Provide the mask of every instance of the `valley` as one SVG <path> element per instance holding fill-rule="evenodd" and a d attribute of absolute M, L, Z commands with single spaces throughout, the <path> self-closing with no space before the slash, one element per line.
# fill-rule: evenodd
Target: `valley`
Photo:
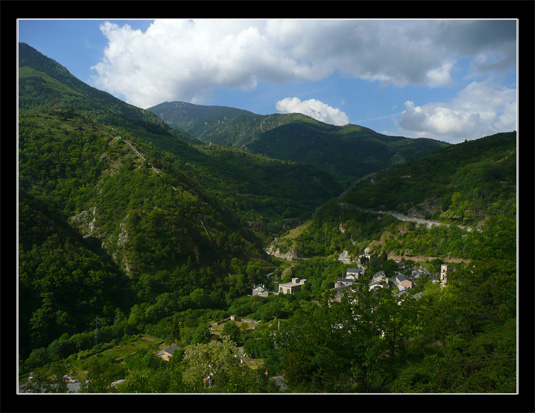
<path fill-rule="evenodd" d="M 19 44 L 18 285 L 18 354 L 19 384 L 25 392 L 68 393 L 64 376 L 79 379 L 81 393 L 514 393 L 516 388 L 517 232 L 517 132 L 505 132 L 453 145 L 435 140 L 387 136 L 357 125 L 331 126 L 299 114 L 258 115 L 241 109 L 166 102 L 144 111 L 80 82 L 59 64 L 28 45 Z"/>

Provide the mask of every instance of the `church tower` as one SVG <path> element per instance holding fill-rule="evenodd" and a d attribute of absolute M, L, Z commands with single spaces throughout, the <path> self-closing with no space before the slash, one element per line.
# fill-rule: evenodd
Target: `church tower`
<path fill-rule="evenodd" d="M 440 283 L 441 287 L 445 286 L 447 282 L 447 276 L 448 272 L 452 269 L 446 264 L 442 264 L 441 266 L 440 279 Z"/>

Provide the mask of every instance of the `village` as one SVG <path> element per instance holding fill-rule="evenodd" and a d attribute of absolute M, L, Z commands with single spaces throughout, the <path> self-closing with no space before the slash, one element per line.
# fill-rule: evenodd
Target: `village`
<path fill-rule="evenodd" d="M 370 247 L 364 250 L 363 255 L 351 258 L 346 250 L 338 255 L 337 260 L 346 268 L 329 288 L 333 295 L 333 301 L 340 301 L 345 291 L 349 289 L 354 289 L 359 280 L 367 280 L 366 288 L 375 293 L 379 289 L 389 289 L 401 305 L 405 296 L 421 283 L 429 282 L 436 283 L 442 288 L 447 284 L 448 273 L 456 269 L 445 263 L 440 264 L 440 274 L 429 270 L 430 265 L 422 265 L 421 261 L 431 262 L 420 257 L 396 257 L 386 254 L 391 266 L 390 270 L 385 271 L 382 266 L 372 267 L 371 262 L 376 256 Z M 249 297 L 266 297 L 281 295 L 297 295 L 309 281 L 308 279 L 289 275 L 277 277 L 269 282 L 273 272 L 266 276 L 270 285 L 264 283 L 253 285 Z M 254 319 L 250 316 L 241 317 L 231 314 L 224 319 L 206 322 L 211 340 L 222 340 L 226 335 L 224 331 L 226 324 L 232 323 L 243 333 L 254 331 L 259 326 L 267 321 Z M 185 347 L 182 343 L 164 340 L 160 338 L 145 336 L 136 338 L 138 342 L 154 342 L 150 352 L 165 363 L 169 362 L 177 352 L 182 353 Z M 246 353 L 242 344 L 236 344 L 237 356 L 239 363 L 253 370 L 260 369 L 281 392 L 287 390 L 287 385 L 283 376 L 272 376 L 265 367 L 263 360 Z M 83 380 L 77 377 L 64 376 L 68 393 L 80 393 Z M 125 355 L 112 360 L 113 364 L 124 364 L 126 357 L 133 357 L 137 352 L 121 352 Z M 295 265 L 297 261 L 306 260 L 295 257 L 284 257 L 284 261 L 290 264 L 290 269 Z M 125 378 L 113 381 L 109 384 L 109 388 L 116 388 L 125 382 Z M 409 295 L 417 300 L 424 292 L 421 288 L 418 292 Z M 205 387 L 211 387 L 211 381 L 209 376 L 204 378 Z M 368 267 L 380 269 L 371 275 L 369 271 L 366 271 Z M 125 141 L 138 155 L 144 159 L 129 143 Z M 277 250 L 273 255 L 279 255 Z M 31 374 L 28 383 L 32 380 Z M 116 351 L 121 351 L 119 346 Z"/>
<path fill-rule="evenodd" d="M 367 284 L 368 291 L 374 291 L 381 288 L 390 289 L 394 297 L 399 298 L 399 303 L 403 302 L 403 296 L 412 290 L 420 283 L 428 280 L 434 283 L 438 283 L 441 289 L 447 284 L 448 273 L 456 270 L 447 264 L 440 264 L 440 274 L 435 275 L 422 265 L 407 265 L 405 261 L 394 260 L 397 268 L 394 272 L 394 276 L 389 277 L 384 270 L 376 271 Z M 331 290 L 334 292 L 334 301 L 340 301 L 343 293 L 348 289 L 354 288 L 359 279 L 365 279 L 366 265 L 360 263 L 369 261 L 370 255 L 366 254 L 358 259 L 355 267 L 347 268 L 343 277 L 338 278 Z M 257 320 L 250 317 L 240 317 L 233 314 L 221 320 L 208 322 L 207 326 L 212 340 L 218 340 L 224 337 L 224 328 L 227 323 L 234 323 L 242 332 L 255 330 L 262 320 Z M 267 297 L 275 295 L 296 295 L 309 280 L 302 278 L 292 277 L 290 282 L 275 283 L 276 290 L 272 291 L 263 284 L 255 285 L 252 289 L 250 297 Z M 153 353 L 164 362 L 169 362 L 176 352 L 185 348 L 175 343 L 170 343 L 163 340 L 145 336 L 138 339 L 142 342 L 154 342 Z M 265 369 L 262 359 L 255 359 L 252 355 L 246 353 L 243 346 L 237 346 L 237 357 L 240 363 L 252 369 Z M 76 378 L 65 376 L 65 382 L 69 393 L 80 393 L 81 382 Z M 281 391 L 287 390 L 287 385 L 283 376 L 272 376 L 265 370 L 266 377 Z M 125 382 L 124 378 L 108 384 L 112 389 Z M 345 264 L 350 264 L 350 260 L 342 253 L 339 260 Z M 125 363 L 125 356 L 116 359 L 111 363 Z M 205 377 L 205 387 L 211 387 L 210 377 Z M 410 295 L 417 299 L 424 293 L 421 291 Z M 136 353 L 128 353 L 128 357 L 133 357 Z M 28 383 L 32 380 L 31 374 Z M 278 323 L 280 329 L 280 321 Z"/>
<path fill-rule="evenodd" d="M 433 276 L 429 270 L 424 267 L 419 265 L 415 268 L 409 269 L 403 261 L 395 261 L 399 270 L 394 272 L 394 277 L 389 278 L 383 270 L 376 272 L 371 279 L 368 287 L 370 291 L 379 288 L 390 288 L 395 287 L 398 291 L 393 294 L 397 295 L 401 295 L 414 288 L 420 277 L 425 276 L 430 278 L 431 282 L 436 283 L 440 283 L 442 287 L 446 285 L 448 272 L 452 271 L 452 267 L 447 264 L 441 264 L 440 276 Z M 282 283 L 278 284 L 278 290 L 274 292 L 267 289 L 263 283 L 255 286 L 252 291 L 252 296 L 257 296 L 266 297 L 273 294 L 294 294 L 301 290 L 302 286 L 306 284 L 307 279 L 293 278 L 291 282 Z M 338 297 L 345 289 L 354 285 L 357 280 L 364 276 L 365 268 L 362 264 L 357 267 L 346 269 L 345 277 L 337 279 L 333 289 L 335 290 Z"/>

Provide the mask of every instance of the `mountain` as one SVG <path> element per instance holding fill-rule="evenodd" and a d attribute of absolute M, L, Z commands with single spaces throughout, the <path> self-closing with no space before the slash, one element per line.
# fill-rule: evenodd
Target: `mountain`
<path fill-rule="evenodd" d="M 301 114 L 286 114 L 256 115 L 250 112 L 227 107 L 194 105 L 183 102 L 165 102 L 149 109 L 171 126 L 187 131 L 204 142 L 239 147 L 251 153 L 263 154 L 272 158 L 309 164 L 330 173 L 339 179 L 350 181 L 392 165 L 430 153 L 447 145 L 446 143 L 430 139 L 413 139 L 383 135 L 368 128 L 355 125 L 335 126 L 323 123 Z"/>
<path fill-rule="evenodd" d="M 129 312 L 132 305 L 153 305 L 163 299 L 172 301 L 166 312 L 201 305 L 218 307 L 238 296 L 248 293 L 252 285 L 262 281 L 273 265 L 263 250 L 265 239 L 292 220 L 299 219 L 343 190 L 328 173 L 293 163 L 278 161 L 229 148 L 190 145 L 197 140 L 184 132 L 172 129 L 151 113 L 127 104 L 76 79 L 62 66 L 25 44 L 19 44 L 19 209 L 25 214 L 19 218 L 19 267 L 22 351 L 25 356 L 32 349 L 47 345 L 63 334 L 73 334 L 90 328 L 96 316 L 109 326 Z"/>
<path fill-rule="evenodd" d="M 172 127 L 186 131 L 206 143 L 237 147 L 244 147 L 263 133 L 279 126 L 299 120 L 315 122 L 315 120 L 300 114 L 287 114 L 259 115 L 245 110 L 220 106 L 213 106 L 197 105 L 185 102 L 165 102 L 148 109 Z"/>
<path fill-rule="evenodd" d="M 351 188 L 341 186 L 329 173 L 302 163 L 277 160 L 231 147 L 204 145 L 186 132 L 171 128 L 151 113 L 127 104 L 76 80 L 60 65 L 28 46 L 20 45 L 18 156 L 18 365 L 20 392 L 67 392 L 67 376 L 79 380 L 81 392 L 157 393 L 244 392 L 277 392 L 278 382 L 265 379 L 264 370 L 285 380 L 289 392 L 477 392 L 515 393 L 517 384 L 516 321 L 516 133 L 505 133 L 439 149 L 430 154 L 393 165 L 358 179 Z M 332 143 L 354 133 L 378 146 L 367 155 L 368 159 L 388 150 L 401 151 L 408 140 L 381 136 L 372 131 L 353 126 L 336 130 L 300 115 L 281 117 L 293 121 L 262 132 L 261 136 L 282 127 L 286 136 L 314 136 L 314 146 L 322 147 L 320 136 Z M 421 274 L 412 290 L 398 291 L 397 286 L 369 290 L 369 280 L 381 270 L 392 278 L 397 270 L 411 278 L 420 263 L 435 275 L 443 261 L 457 259 L 445 285 L 432 284 L 430 276 Z M 365 274 L 333 301 L 336 281 L 352 266 L 337 259 L 342 250 L 353 259 L 368 251 Z M 313 258 L 288 264 L 265 254 L 266 241 L 286 228 L 293 229 L 279 240 L 296 255 Z M 271 294 L 267 297 L 250 296 L 252 287 L 261 284 L 272 291 L 295 277 L 308 280 L 296 294 Z M 430 227 L 398 220 L 399 212 L 447 224 Z M 173 342 L 179 347 L 168 364 L 155 354 Z M 409 258 L 399 266 L 390 256 L 391 252 Z M 411 260 L 415 254 L 434 255 L 417 264 Z M 242 318 L 241 323 L 225 323 L 232 314 Z M 241 361 L 238 345 L 250 356 Z M 213 375 L 213 365 L 223 366 Z"/>
<path fill-rule="evenodd" d="M 161 119 L 175 128 L 182 129 L 195 136 L 199 134 L 203 135 L 203 141 L 209 140 L 212 133 L 216 132 L 221 126 L 226 124 L 230 120 L 239 117 L 245 118 L 250 117 L 256 118 L 258 115 L 248 111 L 224 106 L 206 106 L 177 101 L 178 102 L 165 102 L 150 108 L 148 110 L 154 113 Z M 214 141 L 214 143 L 224 143 L 224 141 Z"/>
<path fill-rule="evenodd" d="M 412 139 L 382 135 L 370 129 L 354 125 L 349 125 L 341 127 L 311 121 L 294 120 L 293 122 L 277 127 L 262 134 L 247 146 L 247 150 L 253 153 L 260 153 L 270 157 L 298 162 L 313 165 L 332 174 L 340 179 L 350 181 L 380 170 L 392 165 L 402 163 L 410 159 L 422 156 L 447 146 L 445 143 L 429 139 Z"/>
<path fill-rule="evenodd" d="M 347 248 L 355 256 L 363 253 L 366 247 L 373 244 L 381 250 L 401 255 L 441 256 L 471 259 L 476 257 L 479 233 L 475 228 L 484 228 L 484 233 L 492 234 L 499 230 L 493 227 L 498 221 L 515 234 L 516 208 L 516 133 L 510 131 L 446 147 L 429 155 L 400 164 L 362 178 L 341 196 L 325 204 L 293 239 L 284 238 L 272 246 L 272 250 L 278 249 L 284 251 L 291 249 L 300 256 L 328 255 L 341 252 Z M 501 230 L 504 252 L 509 241 L 507 231 Z M 428 226 L 406 222 L 411 220 L 416 223 L 426 220 L 436 224 Z"/>
<path fill-rule="evenodd" d="M 448 223 L 457 224 L 476 225 L 492 216 L 514 216 L 516 209 L 516 132 L 508 132 L 494 135 L 450 146 L 427 156 L 380 171 L 371 178 L 362 180 L 351 188 L 343 198 L 343 201 L 375 210 L 393 210 L 408 214 L 423 216 Z"/>

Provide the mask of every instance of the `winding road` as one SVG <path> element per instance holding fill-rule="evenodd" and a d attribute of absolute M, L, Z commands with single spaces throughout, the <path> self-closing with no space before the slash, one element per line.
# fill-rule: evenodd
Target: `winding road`
<path fill-rule="evenodd" d="M 435 225 L 438 226 L 454 226 L 458 228 L 466 230 L 467 232 L 471 232 L 473 228 L 472 227 L 449 224 L 418 218 L 410 217 L 405 215 L 398 212 L 388 211 L 375 211 L 358 207 L 354 207 L 361 211 L 370 213 L 375 214 L 386 215 L 390 215 L 394 217 L 399 220 L 404 221 L 413 222 L 417 224 L 421 224 L 425 225 L 429 228 Z"/>

